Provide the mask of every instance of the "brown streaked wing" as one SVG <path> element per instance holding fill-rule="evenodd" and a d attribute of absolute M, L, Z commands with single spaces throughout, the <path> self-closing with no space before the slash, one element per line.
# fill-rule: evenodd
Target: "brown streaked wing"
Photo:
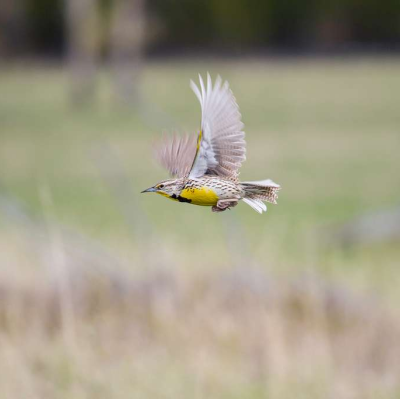
<path fill-rule="evenodd" d="M 188 175 L 192 166 L 196 152 L 196 148 L 197 134 L 187 134 L 179 135 L 174 133 L 169 135 L 164 135 L 154 146 L 154 154 L 157 161 L 166 169 L 167 169 L 171 176 L 176 177 L 184 177 Z"/>

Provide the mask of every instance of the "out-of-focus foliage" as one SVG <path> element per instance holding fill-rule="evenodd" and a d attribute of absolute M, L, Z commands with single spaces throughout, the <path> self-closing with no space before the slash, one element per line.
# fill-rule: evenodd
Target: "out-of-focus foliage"
<path fill-rule="evenodd" d="M 35 51 L 51 50 L 56 51 L 60 51 L 64 46 L 63 12 L 64 12 L 63 2 L 60 0 L 25 0 L 24 3 L 25 3 L 26 23 L 31 45 Z"/>
<path fill-rule="evenodd" d="M 400 39 L 400 4 L 395 0 L 380 2 L 373 0 L 362 1 L 356 0 L 340 0 L 333 2 L 321 2 L 314 0 L 307 2 L 283 0 L 254 1 L 238 0 L 218 0 L 203 2 L 192 0 L 185 1 L 173 0 L 149 0 L 149 7 L 150 14 L 157 16 L 157 20 L 164 28 L 152 45 L 157 50 L 173 47 L 178 48 L 195 44 L 199 49 L 203 46 L 210 46 L 216 49 L 239 50 L 245 45 L 254 49 L 269 47 L 307 49 L 318 47 L 332 47 L 340 49 L 344 45 L 354 44 L 387 45 L 392 44 Z"/>
<path fill-rule="evenodd" d="M 158 53 L 174 50 L 223 50 L 232 53 L 245 49 L 249 51 L 269 48 L 307 50 L 323 49 L 338 50 L 357 47 L 368 48 L 395 48 L 400 39 L 400 3 L 396 0 L 386 0 L 382 2 L 375 0 L 342 0 L 323 2 L 314 0 L 307 2 L 283 0 L 254 1 L 240 0 L 210 0 L 206 1 L 190 0 L 147 0 L 146 5 L 149 24 L 147 31 L 149 52 Z M 16 51 L 37 50 L 43 52 L 61 54 L 65 46 L 66 36 L 64 32 L 63 14 L 66 8 L 61 0 L 25 0 L 19 3 L 8 0 L 0 10 L 0 52 L 11 53 Z M 97 0 L 98 9 L 105 14 L 116 4 L 116 0 Z M 107 18 L 104 18 L 103 28 L 107 31 Z"/>

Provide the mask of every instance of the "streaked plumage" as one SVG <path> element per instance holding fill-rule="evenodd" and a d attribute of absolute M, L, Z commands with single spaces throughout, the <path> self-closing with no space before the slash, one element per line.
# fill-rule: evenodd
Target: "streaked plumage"
<path fill-rule="evenodd" d="M 204 206 L 212 206 L 213 212 L 220 212 L 237 205 L 238 201 L 242 200 L 260 213 L 268 209 L 263 201 L 276 204 L 277 194 L 280 186 L 271 180 L 248 182 L 238 182 L 238 170 L 246 158 L 246 148 L 244 127 L 236 100 L 227 82 L 222 83 L 222 79 L 218 76 L 213 87 L 209 73 L 207 79 L 207 88 L 199 75 L 200 89 L 192 80 L 190 85 L 200 102 L 202 111 L 201 128 L 198 135 L 189 135 L 164 137 L 157 146 L 155 153 L 158 160 L 169 172 L 175 178 L 163 181 L 143 192 L 155 192 L 173 200 Z"/>

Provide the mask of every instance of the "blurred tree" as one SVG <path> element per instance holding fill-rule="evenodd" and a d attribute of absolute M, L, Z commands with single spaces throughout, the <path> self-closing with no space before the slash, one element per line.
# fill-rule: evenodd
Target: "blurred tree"
<path fill-rule="evenodd" d="M 385 46 L 400 42 L 400 2 L 396 0 L 387 0 L 383 2 L 376 0 L 342 0 L 323 2 L 312 0 L 305 3 L 299 0 L 210 0 L 206 1 L 190 0 L 148 0 L 151 14 L 156 16 L 157 23 L 162 26 L 159 35 L 154 37 L 149 51 L 156 53 L 179 49 L 201 50 L 206 47 L 210 50 L 226 50 L 230 52 L 244 49 L 253 51 L 272 47 L 288 51 L 299 49 L 326 49 L 333 50 L 348 47 L 372 46 L 381 45 Z"/>
<path fill-rule="evenodd" d="M 152 29 L 159 32 L 159 35 L 152 35 L 153 40 L 151 44 L 152 49 L 161 53 L 179 47 L 183 48 L 192 47 L 200 48 L 205 45 L 213 38 L 215 29 L 214 23 L 212 19 L 212 1 L 184 0 L 148 0 L 149 13 L 155 18 L 156 22 L 162 28 Z"/>
<path fill-rule="evenodd" d="M 373 0 L 353 0 L 349 11 L 354 28 L 352 37 L 362 43 L 366 43 L 371 42 L 376 44 L 383 43 L 388 43 L 390 44 L 399 43 L 400 37 L 400 0 L 387 0 L 383 1 Z"/>
<path fill-rule="evenodd" d="M 64 43 L 65 41 L 63 25 L 64 11 L 64 5 L 63 0 L 20 0 L 20 3 L 25 5 L 27 20 L 27 29 L 32 52 L 45 53 L 51 55 L 60 55 L 64 49 Z"/>
<path fill-rule="evenodd" d="M 232 1 L 228 0 L 221 0 L 217 2 L 213 2 L 212 13 L 213 24 L 215 27 L 215 36 L 214 43 L 220 46 L 230 42 L 233 49 L 238 49 L 245 46 L 249 47 L 259 46 L 265 43 L 269 40 L 271 24 L 270 19 L 272 15 L 271 10 L 271 2 L 267 1 L 258 1 L 254 2 L 251 8 L 247 2 L 241 1 L 237 2 L 232 8 Z"/>
<path fill-rule="evenodd" d="M 96 70 L 103 57 L 111 59 L 116 86 L 116 92 L 121 100 L 132 103 L 139 101 L 139 75 L 144 37 L 145 14 L 144 5 L 144 0 L 67 0 L 68 56 L 72 80 L 72 96 L 73 102 L 78 104 L 88 101 L 94 94 Z"/>
<path fill-rule="evenodd" d="M 67 48 L 70 55 L 80 51 L 88 44 L 79 44 L 78 37 L 86 36 L 88 40 L 101 41 L 97 53 L 109 54 L 120 66 L 123 58 L 126 66 L 142 52 L 146 35 L 146 51 L 152 53 L 163 53 L 176 50 L 207 51 L 225 51 L 229 52 L 262 50 L 273 47 L 286 51 L 306 49 L 329 50 L 385 47 L 392 50 L 400 45 L 400 0 L 339 0 L 324 2 L 312 0 L 305 3 L 298 0 L 83 0 L 2 0 L 0 11 L 0 47 L 12 54 L 17 49 L 44 54 L 60 54 Z M 68 14 L 67 35 L 63 30 L 62 20 L 64 11 Z M 144 30 L 145 7 L 151 29 Z M 121 87 L 128 88 L 124 78 Z M 133 41 L 127 46 L 127 37 Z M 109 51 L 108 45 L 115 49 Z M 128 53 L 131 61 L 127 62 Z"/>
<path fill-rule="evenodd" d="M 5 57 L 15 55 L 21 52 L 24 48 L 23 42 L 26 37 L 26 30 L 27 20 L 26 9 L 21 3 L 11 0 L 2 0 L 0 8 L 0 56 Z"/>
<path fill-rule="evenodd" d="M 98 30 L 99 24 L 99 11 L 96 0 L 67 0 L 66 21 L 67 25 L 68 59 L 70 69 L 72 85 L 71 90 L 72 99 L 74 104 L 79 104 L 83 102 L 87 102 L 93 95 L 94 91 L 96 66 L 96 59 L 99 48 L 99 34 Z"/>
<path fill-rule="evenodd" d="M 112 9 L 110 44 L 110 50 L 113 67 L 117 93 L 121 99 L 129 103 L 136 102 L 140 100 L 139 86 L 142 54 L 144 41 L 145 25 L 145 17 L 144 0 L 115 0 Z"/>

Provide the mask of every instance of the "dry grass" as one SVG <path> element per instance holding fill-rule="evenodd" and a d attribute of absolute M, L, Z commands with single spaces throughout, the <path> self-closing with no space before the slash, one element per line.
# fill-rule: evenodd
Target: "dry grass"
<path fill-rule="evenodd" d="M 262 269 L 241 267 L 219 272 L 185 275 L 179 274 L 167 267 L 152 270 L 134 278 L 118 269 L 107 270 L 100 264 L 92 263 L 78 269 L 73 265 L 82 264 L 82 255 L 56 254 L 70 245 L 64 237 L 64 245 L 51 251 L 45 243 L 34 245 L 49 266 L 28 280 L 20 277 L 3 277 L 0 289 L 0 363 L 3 371 L 0 388 L 5 397 L 58 398 L 68 397 L 87 398 L 129 398 L 133 397 L 172 398 L 202 397 L 213 398 L 265 397 L 278 398 L 302 397 L 363 398 L 396 398 L 399 392 L 400 356 L 400 319 L 375 298 L 357 294 L 311 275 L 295 279 L 279 279 L 270 277 Z M 22 258 L 29 253 L 29 243 L 18 242 L 18 247 L 26 251 Z M 15 268 L 24 269 L 20 262 Z"/>

